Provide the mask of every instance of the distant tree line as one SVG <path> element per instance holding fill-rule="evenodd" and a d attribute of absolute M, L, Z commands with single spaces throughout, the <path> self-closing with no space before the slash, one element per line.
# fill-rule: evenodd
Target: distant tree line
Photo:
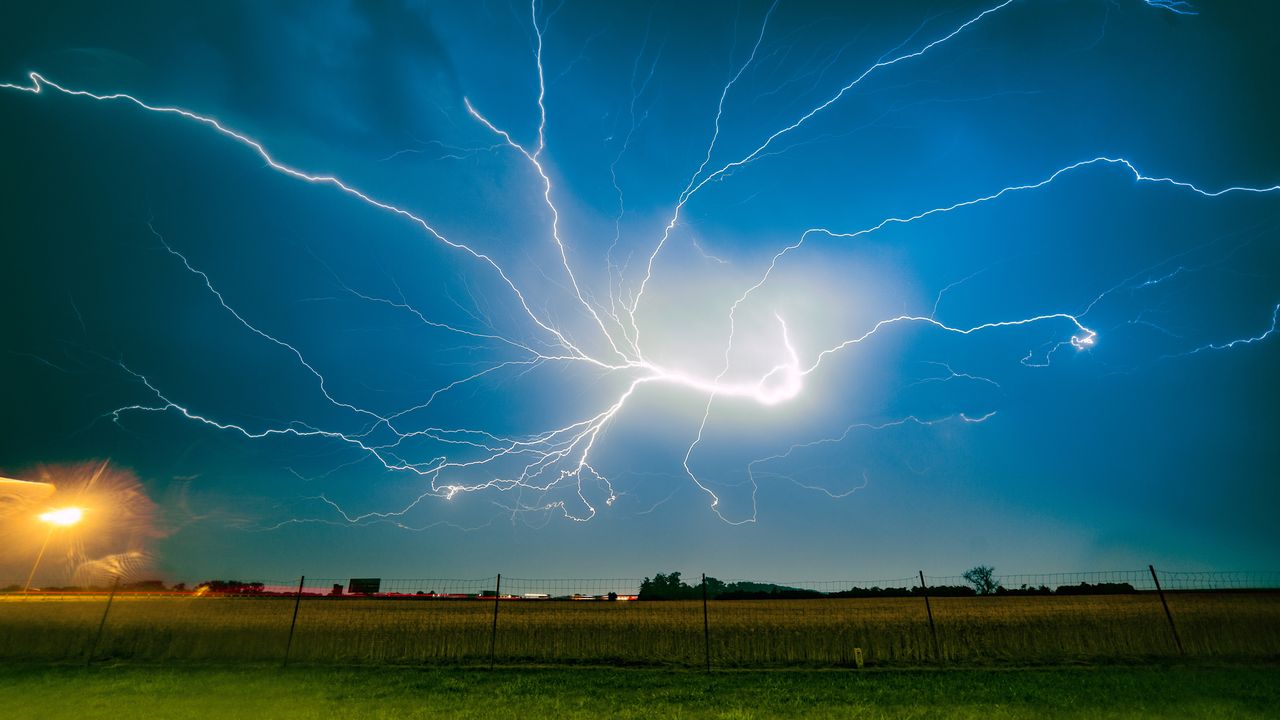
<path fill-rule="evenodd" d="M 265 589 L 265 584 L 261 582 L 243 582 L 235 580 L 210 580 L 198 584 L 195 590 L 207 589 L 207 592 L 229 594 L 256 594 L 263 593 Z"/>
<path fill-rule="evenodd" d="M 163 580 L 140 580 L 142 581 L 123 582 L 116 586 L 116 590 L 128 592 L 155 592 L 172 591 L 181 592 L 186 590 L 186 583 L 179 583 L 167 587 Z M 112 589 L 112 585 L 94 585 L 78 586 L 74 585 L 62 586 L 46 586 L 30 589 L 45 592 L 63 592 L 108 591 Z M 14 584 L 0 587 L 0 593 L 22 592 L 24 588 L 20 585 Z"/>
<path fill-rule="evenodd" d="M 720 600 L 919 597 L 926 593 L 921 587 L 854 587 L 844 590 L 825 592 L 776 584 L 745 581 L 727 583 L 713 577 L 706 577 L 706 597 Z M 962 575 L 970 585 L 941 585 L 927 587 L 927 594 L 934 597 L 966 597 L 980 595 L 1009 596 L 1058 595 L 1102 595 L 1129 594 L 1138 592 L 1130 583 L 1086 583 L 1050 587 L 1046 585 L 1007 588 L 994 578 L 994 568 L 979 565 Z M 639 589 L 638 600 L 666 600 L 699 599 L 704 595 L 701 580 L 689 585 L 678 571 L 644 578 Z M 244 595 L 269 594 L 264 583 L 214 579 L 199 583 L 191 589 L 212 593 Z M 185 592 L 188 588 L 184 582 L 168 586 L 161 580 L 142 580 L 119 584 L 118 590 L 128 592 Z M 38 589 L 47 592 L 110 591 L 110 586 L 45 586 Z M 0 593 L 22 592 L 23 587 L 15 584 L 0 588 Z M 494 590 L 482 590 L 479 597 L 494 597 Z M 342 595 L 341 585 L 335 585 L 332 595 Z M 435 596 L 435 592 L 418 591 L 416 595 Z M 608 599 L 617 600 L 617 593 L 609 593 Z"/>
<path fill-rule="evenodd" d="M 927 593 L 921 586 L 903 587 L 853 587 L 846 590 L 827 592 L 781 585 L 745 581 L 726 583 L 709 575 L 706 579 L 706 594 L 708 598 L 721 600 L 920 597 Z M 1047 586 L 1007 588 L 994 579 L 994 570 L 984 565 L 964 573 L 969 585 L 941 585 L 928 587 L 927 594 L 933 597 L 969 597 L 981 595 L 1008 596 L 1047 595 L 1100 595 L 1137 593 L 1136 589 L 1129 583 L 1090 583 L 1082 582 L 1078 585 L 1065 585 L 1053 588 Z M 666 600 L 699 599 L 703 598 L 703 587 L 700 580 L 691 585 L 683 580 L 679 571 L 644 578 L 639 589 L 638 600 Z"/>
<path fill-rule="evenodd" d="M 209 580 L 195 585 L 191 590 L 199 590 L 203 589 L 207 592 L 229 594 L 255 594 L 267 592 L 263 582 L 243 582 L 235 580 Z M 179 582 L 168 586 L 164 581 L 156 579 L 122 582 L 114 586 L 119 592 L 187 592 L 189 588 L 185 582 Z M 46 585 L 30 589 L 45 592 L 80 592 L 91 591 L 96 592 L 111 591 L 113 585 L 84 585 L 50 586 Z M 22 586 L 14 584 L 0 588 L 0 592 L 4 593 L 24 591 Z"/>

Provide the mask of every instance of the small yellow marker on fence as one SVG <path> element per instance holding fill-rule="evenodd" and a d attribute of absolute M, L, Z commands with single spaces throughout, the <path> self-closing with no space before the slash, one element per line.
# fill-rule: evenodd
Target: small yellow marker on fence
<path fill-rule="evenodd" d="M 855 665 L 857 669 L 864 669 L 864 658 L 862 648 L 854 647 L 853 652 Z"/>

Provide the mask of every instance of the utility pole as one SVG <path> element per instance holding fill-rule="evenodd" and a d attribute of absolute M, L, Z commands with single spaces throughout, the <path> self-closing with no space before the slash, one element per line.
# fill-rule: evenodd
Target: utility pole
<path fill-rule="evenodd" d="M 500 594 L 501 574 L 499 573 L 496 578 L 492 626 L 491 635 L 490 660 L 490 669 L 494 669 L 496 653 L 496 637 L 498 618 L 498 610 Z"/>
<path fill-rule="evenodd" d="M 711 671 L 711 663 L 709 639 L 709 623 L 707 582 L 705 572 L 702 575 L 702 593 L 704 616 L 704 647 L 706 670 L 709 674 Z"/>
<path fill-rule="evenodd" d="M 305 582 L 305 575 L 300 577 L 297 593 L 295 597 L 295 604 L 286 649 L 283 665 L 287 666 L 289 661 L 292 643 L 294 636 L 300 606 L 300 602 Z"/>
<path fill-rule="evenodd" d="M 1153 565 L 1149 565 L 1149 570 L 1152 577 L 1166 616 L 1176 645 L 1180 655 L 1185 655 L 1185 651 L 1181 640 L 1178 634 L 1175 623 L 1169 608 L 1157 575 Z"/>
<path fill-rule="evenodd" d="M 86 657 L 86 668 L 90 665 L 102 637 L 109 612 L 115 595 L 118 589 L 120 578 L 118 574 L 114 580 L 113 585 L 96 634 L 93 642 Z"/>
<path fill-rule="evenodd" d="M 919 570 L 919 576 L 921 587 L 924 597 L 935 655 L 936 658 L 940 663 L 942 659 L 934 618 L 932 614 L 927 584 L 925 582 L 923 571 Z"/>

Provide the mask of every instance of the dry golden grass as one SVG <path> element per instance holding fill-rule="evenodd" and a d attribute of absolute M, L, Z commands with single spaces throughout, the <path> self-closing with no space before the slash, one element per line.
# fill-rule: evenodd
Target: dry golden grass
<path fill-rule="evenodd" d="M 933 598 L 940 659 L 948 663 L 1045 663 L 1119 661 L 1178 655 L 1157 595 L 1138 596 Z M 937 661 L 922 598 L 712 601 L 709 608 L 711 661 L 718 666 L 841 665 L 854 663 L 854 648 L 861 648 L 869 665 L 915 665 Z M 702 603 L 698 601 L 639 602 L 504 601 L 500 601 L 496 653 L 499 662 L 586 662 L 700 664 L 704 659 Z M 302 601 L 290 657 L 301 662 L 379 663 L 484 662 L 489 656 L 494 602 L 477 600 L 308 599 Z M 120 595 L 114 599 L 95 657 L 160 661 L 269 661 L 283 659 L 293 610 L 292 597 L 153 597 Z M 1280 593 L 1177 593 L 1168 599 L 1188 655 L 1195 657 L 1268 658 L 1280 657 Z M 11 596 L 0 599 L 0 659 L 82 660 L 93 643 L 107 601 L 104 595 L 51 598 Z"/>

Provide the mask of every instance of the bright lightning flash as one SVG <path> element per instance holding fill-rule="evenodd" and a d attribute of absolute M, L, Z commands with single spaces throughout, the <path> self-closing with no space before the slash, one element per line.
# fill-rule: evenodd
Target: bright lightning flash
<path fill-rule="evenodd" d="M 727 523 L 752 522 L 756 517 L 730 518 L 719 510 L 720 498 L 693 468 L 692 459 L 710 419 L 713 402 L 738 401 L 769 408 L 798 398 L 824 361 L 895 326 L 912 325 L 931 332 L 965 336 L 1046 325 L 1059 339 L 1022 359 L 1025 365 L 1044 366 L 1061 347 L 1087 352 L 1100 337 L 1083 319 L 1096 300 L 1081 310 L 1047 310 L 961 325 L 939 321 L 936 302 L 931 312 L 904 313 L 857 328 L 829 347 L 805 351 L 792 340 L 796 331 L 779 312 L 771 312 L 771 326 L 755 328 L 756 334 L 776 338 L 770 357 L 756 358 L 761 371 L 735 371 L 731 358 L 738 331 L 737 314 L 770 279 L 778 265 L 814 235 L 846 240 L 869 235 L 889 226 L 917 223 L 1046 187 L 1065 174 L 1097 168 L 1127 173 L 1137 183 L 1167 186 L 1210 198 L 1230 193 L 1273 193 L 1280 186 L 1203 189 L 1188 181 L 1146 174 L 1124 157 L 1101 155 L 1046 171 L 1036 178 L 857 229 L 808 228 L 778 253 L 726 310 L 727 339 L 719 372 L 708 373 L 657 362 L 646 339 L 663 329 L 642 313 L 663 252 L 686 207 L 704 187 L 771 153 L 776 142 L 839 102 L 869 76 L 914 63 L 965 36 L 1015 2 L 1004 0 L 908 51 L 899 48 L 856 74 L 835 93 L 760 141 L 755 149 L 730 162 L 713 164 L 726 100 L 765 42 L 776 3 L 764 15 L 752 49 L 720 91 L 706 152 L 676 199 L 662 233 L 643 254 L 642 274 L 628 282 L 627 269 L 612 262 L 617 236 L 606 258 L 608 302 L 598 302 L 573 266 L 557 200 L 560 192 L 547 169 L 547 85 L 542 64 L 545 26 L 537 0 L 531 0 L 530 17 L 536 40 L 534 57 L 538 89 L 536 140 L 524 144 L 489 119 L 467 98 L 466 112 L 528 169 L 551 219 L 545 238 L 556 248 L 567 293 L 582 323 L 572 324 L 543 313 L 493 257 L 445 234 L 420 214 L 381 200 L 335 176 L 310 173 L 279 160 L 263 143 L 191 109 L 154 105 L 125 93 L 100 94 L 64 86 L 32 71 L 29 84 L 0 84 L 0 88 L 37 96 L 49 91 L 87 100 L 118 103 L 202 125 L 257 155 L 274 172 L 333 190 L 376 211 L 397 216 L 495 276 L 521 309 L 536 340 L 519 340 L 494 332 L 479 333 L 429 319 L 406 301 L 380 298 L 343 286 L 359 298 L 413 313 L 422 323 L 481 341 L 499 343 L 519 356 L 458 377 L 417 404 L 395 413 L 379 413 L 333 395 L 322 372 L 298 347 L 256 326 L 246 313 L 233 309 L 211 279 L 151 228 L 159 242 L 250 332 L 282 348 L 313 378 L 326 401 L 357 416 L 365 424 L 357 431 L 320 428 L 299 419 L 279 426 L 253 428 L 216 419 L 174 400 L 143 374 L 121 364 L 149 392 L 151 400 L 113 410 L 106 415 L 117 421 L 127 412 L 176 413 L 192 421 L 253 438 L 280 436 L 326 439 L 348 445 L 388 470 L 414 473 L 427 480 L 427 489 L 399 510 L 353 514 L 321 497 L 347 523 L 395 522 L 429 497 L 448 499 L 480 490 L 525 491 L 544 498 L 554 490 L 571 490 L 586 512 L 574 510 L 561 498 L 517 505 L 512 512 L 558 510 L 573 520 L 585 521 L 596 514 L 587 486 L 602 489 L 609 505 L 618 497 L 610 481 L 592 466 L 593 453 L 607 428 L 641 390 L 671 387 L 705 404 L 700 427 L 684 455 L 684 471 L 709 496 L 711 509 Z M 504 370 L 530 371 L 546 365 L 579 366 L 623 380 L 617 395 L 596 410 L 568 424 L 518 436 L 499 435 L 479 428 L 406 427 L 410 414 L 430 406 L 440 395 Z M 951 420 L 978 424 L 992 416 L 956 414 L 934 419 L 907 418 L 889 425 L 926 425 Z M 452 451 L 422 460 L 407 459 L 407 448 L 415 441 L 429 441 Z M 63 508 L 39 516 L 48 523 L 68 526 L 82 519 L 80 508 Z M 1187 3 L 1147 0 L 1148 5 L 1181 14 L 1192 12 Z M 1205 346 L 1199 350 L 1218 350 L 1265 339 L 1266 335 Z M 996 382 L 946 368 L 951 375 L 933 380 L 971 379 L 997 386 Z M 753 487 L 755 465 L 785 459 L 798 446 L 751 463 Z M 632 101 L 632 134 L 638 126 Z"/>

